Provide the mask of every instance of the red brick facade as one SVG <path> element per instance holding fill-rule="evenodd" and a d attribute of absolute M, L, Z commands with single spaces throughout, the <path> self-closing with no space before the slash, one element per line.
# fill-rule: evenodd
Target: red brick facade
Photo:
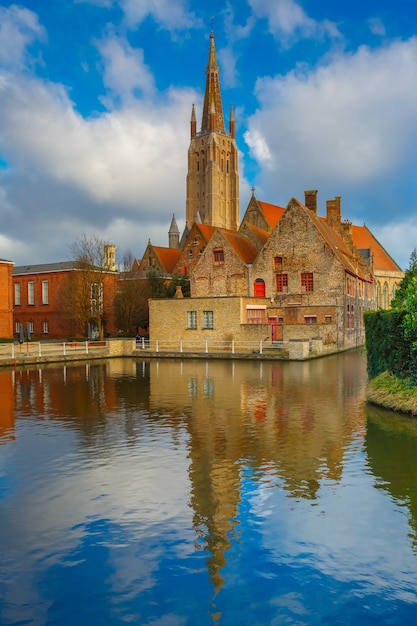
<path fill-rule="evenodd" d="M 72 262 L 22 267 L 15 268 L 13 276 L 13 330 L 15 338 L 19 338 L 19 327 L 22 326 L 26 337 L 27 325 L 29 325 L 31 336 L 41 340 L 52 339 L 65 339 L 76 336 L 80 336 L 80 331 L 76 326 L 73 319 L 63 312 L 62 294 L 70 288 L 72 274 L 79 271 Z M 103 322 L 105 334 L 114 334 L 116 330 L 114 325 L 113 304 L 114 295 L 117 288 L 118 273 L 109 272 L 105 277 L 103 291 Z M 87 328 L 82 335 L 86 336 Z"/>
<path fill-rule="evenodd" d="M 12 288 L 12 279 L 13 263 L 6 260 L 0 259 L 0 338 L 2 339 L 11 338 L 13 334 L 13 311 Z"/>

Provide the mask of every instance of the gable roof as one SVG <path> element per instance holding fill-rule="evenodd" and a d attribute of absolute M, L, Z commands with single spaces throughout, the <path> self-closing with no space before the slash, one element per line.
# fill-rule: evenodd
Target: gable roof
<path fill-rule="evenodd" d="M 258 201 L 263 213 L 265 218 L 271 229 L 273 229 L 281 218 L 285 211 L 285 207 L 282 207 L 261 201 Z"/>
<path fill-rule="evenodd" d="M 292 198 L 287 208 L 292 204 L 296 203 L 301 208 L 315 225 L 323 239 L 328 245 L 339 260 L 345 270 L 354 275 L 362 278 L 366 280 L 372 280 L 370 269 L 366 264 L 359 252 L 355 254 L 346 243 L 341 235 L 335 229 L 328 225 L 327 221 L 313 212 L 295 198 Z"/>
<path fill-rule="evenodd" d="M 245 264 L 252 264 L 256 258 L 258 253 L 256 249 L 249 239 L 244 236 L 240 235 L 236 233 L 222 231 L 224 236 L 230 245 Z"/>
<path fill-rule="evenodd" d="M 359 250 L 366 249 L 370 249 L 373 255 L 373 264 L 374 270 L 401 272 L 402 270 L 378 241 L 367 227 L 366 225 L 360 226 L 352 225 L 352 231 L 353 241 L 355 245 Z"/>
<path fill-rule="evenodd" d="M 268 239 L 270 235 L 270 233 L 249 223 L 246 226 L 249 230 L 253 232 L 253 233 L 263 246 L 265 244 Z"/>
<path fill-rule="evenodd" d="M 151 243 L 150 246 L 154 252 L 157 257 L 161 267 L 163 271 L 169 274 L 172 274 L 175 266 L 180 256 L 181 250 L 173 248 L 161 247 L 153 246 Z"/>

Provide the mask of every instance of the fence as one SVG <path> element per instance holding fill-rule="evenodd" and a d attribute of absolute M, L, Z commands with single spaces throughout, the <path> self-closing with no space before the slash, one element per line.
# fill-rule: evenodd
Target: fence
<path fill-rule="evenodd" d="M 85 356 L 106 353 L 108 350 L 107 342 L 68 342 L 54 343 L 26 342 L 19 344 L 14 343 L 0 344 L 0 359 L 8 359 L 17 360 L 29 357 L 34 358 L 41 358 L 64 357 L 77 354 Z"/>
<path fill-rule="evenodd" d="M 232 340 L 226 341 L 222 341 L 206 339 L 202 340 L 166 340 L 162 341 L 157 339 L 152 341 L 141 338 L 136 341 L 136 348 L 140 350 L 147 350 L 158 353 L 168 352 L 173 353 L 223 353 L 228 352 L 233 354 L 240 353 L 252 353 L 263 354 L 264 351 L 278 350 L 282 349 L 282 342 L 271 342 L 271 340 L 249 341 L 236 341 Z"/>

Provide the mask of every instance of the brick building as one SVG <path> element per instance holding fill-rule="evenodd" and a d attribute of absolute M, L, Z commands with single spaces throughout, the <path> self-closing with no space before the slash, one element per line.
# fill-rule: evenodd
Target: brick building
<path fill-rule="evenodd" d="M 4 259 L 0 259 L 0 338 L 5 339 L 10 339 L 13 335 L 13 317 L 12 280 L 13 262 Z"/>
<path fill-rule="evenodd" d="M 319 338 L 328 353 L 364 344 L 363 312 L 378 307 L 388 308 L 404 273 L 367 228 L 354 225 L 341 217 L 341 198 L 326 201 L 326 216 L 318 215 L 317 190 L 305 191 L 304 204 L 293 197 L 286 208 L 257 200 L 254 190 L 241 223 L 236 217 L 238 171 L 225 158 L 231 158 L 235 145 L 233 115 L 228 134 L 224 128 L 218 71 L 215 57 L 214 38 L 211 34 L 201 131 L 197 134 L 195 111 L 193 106 L 191 121 L 191 139 L 188 155 L 186 227 L 180 241 L 174 218 L 169 232 L 170 244 L 175 250 L 164 249 L 164 257 L 178 256 L 173 271 L 190 276 L 191 300 L 150 301 L 150 338 L 167 339 L 170 332 L 185 340 L 198 332 L 203 338 L 208 335 L 223 341 L 248 337 L 286 343 L 292 340 Z M 155 263 L 148 248 L 144 256 L 144 265 Z M 232 173 L 233 183 L 225 184 L 224 173 Z"/>
<path fill-rule="evenodd" d="M 30 335 L 43 340 L 48 339 L 64 339 L 77 336 L 87 336 L 87 328 L 81 329 L 74 316 L 70 315 L 67 309 L 68 296 L 77 297 L 73 291 L 74 279 L 82 270 L 76 261 L 68 261 L 55 263 L 15 267 L 13 273 L 13 326 L 15 337 L 19 338 L 22 328 L 25 338 L 29 330 Z M 112 334 L 116 332 L 113 313 L 113 300 L 117 286 L 118 272 L 108 271 L 104 276 L 102 289 L 99 287 L 102 311 L 101 317 L 105 334 Z M 91 307 L 97 296 L 93 283 L 91 283 L 90 298 Z M 90 324 L 92 336 L 96 334 L 96 322 L 92 314 Z"/>

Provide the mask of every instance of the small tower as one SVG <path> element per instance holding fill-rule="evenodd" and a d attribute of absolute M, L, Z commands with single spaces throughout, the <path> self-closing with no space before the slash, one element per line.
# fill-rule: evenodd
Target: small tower
<path fill-rule="evenodd" d="M 175 217 L 174 213 L 173 215 L 168 235 L 169 235 L 169 248 L 179 249 L 180 234 Z"/>
<path fill-rule="evenodd" d="M 210 35 L 209 55 L 206 70 L 206 82 L 201 127 L 200 132 L 197 132 L 195 109 L 192 105 L 190 133 L 190 144 L 188 152 L 188 169 L 186 187 L 186 225 L 189 229 L 196 221 L 213 226 L 237 230 L 239 226 L 240 218 L 238 161 L 238 151 L 235 139 L 235 120 L 233 106 L 230 110 L 229 132 L 225 128 L 219 78 L 219 69 L 217 63 L 213 31 Z"/>

